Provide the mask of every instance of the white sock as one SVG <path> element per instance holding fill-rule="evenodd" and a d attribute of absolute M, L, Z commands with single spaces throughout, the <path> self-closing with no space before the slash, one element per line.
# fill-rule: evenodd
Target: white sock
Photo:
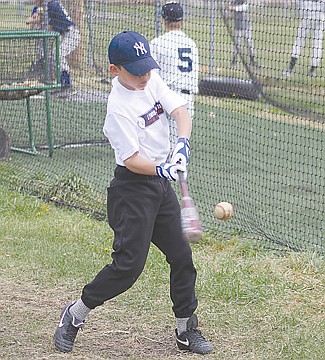
<path fill-rule="evenodd" d="M 91 310 L 91 309 L 86 306 L 80 298 L 75 304 L 71 306 L 69 310 L 70 314 L 79 320 L 83 321 L 87 316 Z"/>
<path fill-rule="evenodd" d="M 187 329 L 187 322 L 189 319 L 189 317 L 185 318 L 176 318 L 176 323 L 178 335 L 182 334 L 181 333 L 186 331 Z"/>

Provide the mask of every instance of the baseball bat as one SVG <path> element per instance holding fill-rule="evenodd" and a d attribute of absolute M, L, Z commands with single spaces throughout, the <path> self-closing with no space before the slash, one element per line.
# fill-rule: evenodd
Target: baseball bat
<path fill-rule="evenodd" d="M 184 177 L 184 173 L 182 171 L 178 171 L 179 180 L 182 197 L 181 219 L 182 223 L 182 227 L 184 236 L 189 242 L 193 243 L 197 242 L 201 239 L 202 233 L 202 227 L 200 221 L 198 212 L 193 200 L 189 194 L 187 183 Z"/>

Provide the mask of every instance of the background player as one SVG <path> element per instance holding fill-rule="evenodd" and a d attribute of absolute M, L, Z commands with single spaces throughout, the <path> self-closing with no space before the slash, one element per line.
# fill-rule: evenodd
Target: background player
<path fill-rule="evenodd" d="M 235 44 L 233 52 L 233 58 L 230 64 L 231 68 L 232 67 L 236 66 L 239 53 L 243 54 L 244 45 L 246 47 L 250 60 L 250 66 L 259 66 L 255 60 L 254 44 L 252 32 L 252 25 L 250 19 L 249 10 L 249 6 L 246 0 L 236 0 L 226 5 L 228 10 L 230 10 L 233 14 L 234 28 L 234 32 Z"/>
<path fill-rule="evenodd" d="M 72 89 L 72 84 L 70 72 L 70 68 L 67 60 L 67 56 L 77 47 L 80 41 L 80 33 L 71 19 L 64 7 L 56 0 L 48 1 L 48 11 L 49 29 L 60 33 L 61 36 L 60 41 L 60 50 L 61 88 L 61 92 L 60 96 L 64 96 L 69 94 Z M 44 0 L 35 0 L 36 7 L 34 7 L 33 12 L 37 13 L 37 10 L 43 6 Z"/>
<path fill-rule="evenodd" d="M 35 5 L 32 10 L 30 17 L 26 20 L 26 24 L 28 25 L 31 30 L 40 30 L 43 28 L 44 24 L 44 14 L 43 7 L 41 6 L 37 6 L 39 2 L 40 1 L 34 0 Z M 43 52 L 44 54 L 43 43 L 43 39 L 36 39 L 35 44 L 36 56 L 36 60 L 33 64 L 32 67 L 32 71 L 38 71 L 42 72 L 43 68 L 44 58 Z"/>
<path fill-rule="evenodd" d="M 192 121 L 183 98 L 169 89 L 156 72 L 150 70 L 159 67 L 150 54 L 149 45 L 145 37 L 134 31 L 122 31 L 111 40 L 108 51 L 110 63 L 110 71 L 115 77 L 112 82 L 112 89 L 109 95 L 105 122 L 103 130 L 115 152 L 116 167 L 114 177 L 110 184 L 107 201 L 109 223 L 114 232 L 112 263 L 105 266 L 90 283 L 83 288 L 81 299 L 64 307 L 59 324 L 55 333 L 55 347 L 62 352 L 71 352 L 78 330 L 84 326 L 83 321 L 90 311 L 127 290 L 134 284 L 143 270 L 151 243 L 155 245 L 163 252 L 170 267 L 170 294 L 176 319 L 176 342 L 180 349 L 203 354 L 212 351 L 212 346 L 197 329 L 198 324 L 197 317 L 194 313 L 198 304 L 195 292 L 196 270 L 193 264 L 191 248 L 182 233 L 179 202 L 170 181 L 178 180 L 178 170 L 186 172 L 190 154 L 189 138 L 192 130 Z M 179 139 L 170 163 L 165 162 L 170 150 L 167 111 L 175 118 L 177 124 Z"/>
<path fill-rule="evenodd" d="M 161 14 L 166 31 L 166 33 L 150 41 L 150 45 L 152 56 L 158 63 L 160 67 L 159 74 L 168 86 L 186 99 L 192 119 L 194 116 L 194 104 L 193 95 L 198 92 L 198 80 L 199 64 L 198 49 L 194 41 L 181 30 L 183 23 L 183 8 L 179 3 L 173 2 L 169 2 L 162 6 Z M 173 147 L 177 139 L 177 132 L 174 120 L 170 119 L 171 142 Z"/>
<path fill-rule="evenodd" d="M 34 1 L 35 5 L 32 10 L 30 17 L 26 20 L 26 24 L 29 25 L 30 29 L 33 30 L 38 30 L 42 29 L 43 21 L 43 7 L 41 6 L 36 6 L 41 2 L 37 0 Z"/>
<path fill-rule="evenodd" d="M 298 25 L 296 38 L 293 46 L 291 58 L 289 65 L 288 70 L 283 73 L 286 76 L 290 76 L 296 64 L 298 57 L 300 56 L 301 50 L 305 45 L 306 39 L 310 32 L 312 35 L 312 47 L 313 55 L 311 59 L 311 66 L 308 75 L 311 76 L 315 76 L 317 68 L 319 65 L 322 58 L 324 25 L 325 19 L 325 0 L 297 0 L 296 3 L 299 9 L 300 19 L 299 25 Z"/>

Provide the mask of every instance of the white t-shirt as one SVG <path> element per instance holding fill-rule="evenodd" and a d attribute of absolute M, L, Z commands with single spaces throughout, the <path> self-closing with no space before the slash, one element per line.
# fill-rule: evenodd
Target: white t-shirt
<path fill-rule="evenodd" d="M 169 114 L 179 107 L 186 105 L 186 102 L 181 96 L 170 90 L 155 71 L 151 71 L 151 79 L 150 79 L 145 89 L 137 91 L 127 89 L 119 82 L 117 77 L 113 79 L 111 92 L 108 98 L 107 111 L 103 131 L 115 152 L 115 158 L 118 165 L 125 166 L 124 161 L 138 151 L 139 155 L 145 159 L 157 162 L 165 162 L 170 150 L 169 135 L 169 122 L 166 116 L 166 112 Z"/>
<path fill-rule="evenodd" d="M 182 90 L 186 90 L 193 94 L 198 93 L 198 77 L 199 65 L 198 50 L 194 41 L 190 38 L 181 30 L 175 30 L 167 32 L 161 36 L 153 39 L 150 43 L 151 56 L 155 59 L 161 68 L 158 72 L 161 77 L 170 88 L 178 92 Z"/>

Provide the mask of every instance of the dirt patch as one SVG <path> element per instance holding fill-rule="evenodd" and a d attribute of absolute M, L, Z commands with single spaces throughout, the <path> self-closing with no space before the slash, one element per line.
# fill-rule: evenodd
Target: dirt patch
<path fill-rule="evenodd" d="M 113 328 L 110 319 L 112 312 L 111 306 L 104 306 L 93 311 L 87 320 L 85 328 L 78 335 L 73 352 L 68 354 L 62 354 L 56 351 L 53 345 L 53 336 L 61 309 L 64 303 L 79 296 L 79 290 L 72 293 L 64 288 L 43 288 L 34 282 L 24 282 L 18 279 L 7 279 L 4 272 L 0 272 L 0 359 L 67 359 L 167 359 L 214 359 L 213 354 L 205 356 L 183 353 L 177 350 L 173 334 L 174 330 L 171 326 L 162 324 L 161 328 L 154 327 L 149 323 L 140 323 L 136 313 L 122 314 L 123 321 Z"/>

